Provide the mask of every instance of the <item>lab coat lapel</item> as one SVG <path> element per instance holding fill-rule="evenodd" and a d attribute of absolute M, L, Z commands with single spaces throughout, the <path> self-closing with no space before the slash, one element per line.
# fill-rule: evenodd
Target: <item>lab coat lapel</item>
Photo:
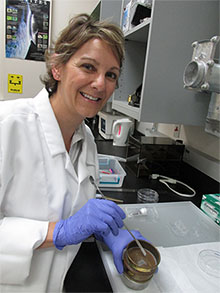
<path fill-rule="evenodd" d="M 95 188 L 91 183 L 88 176 L 92 175 L 97 181 L 98 171 L 98 163 L 96 146 L 93 141 L 92 135 L 89 130 L 90 129 L 85 129 L 85 125 L 83 125 L 84 130 L 86 133 L 82 146 L 82 148 L 81 152 L 79 156 L 78 167 L 78 186 L 77 191 L 74 198 L 72 208 L 72 214 L 73 214 L 81 208 L 90 198 L 94 198 L 95 196 L 95 192 L 96 192 Z"/>
<path fill-rule="evenodd" d="M 97 168 L 98 164 L 96 148 L 94 144 L 94 143 L 91 142 L 90 134 L 83 123 L 81 126 L 84 134 L 83 137 L 82 149 L 79 155 L 78 159 L 78 163 L 77 174 L 76 173 L 73 166 L 70 158 L 66 152 L 66 159 L 65 168 L 67 171 L 75 181 L 77 181 L 79 185 L 87 178 L 91 175 L 97 177 Z"/>
<path fill-rule="evenodd" d="M 91 151 L 91 149 L 88 144 L 87 137 L 86 140 L 83 144 L 82 148 L 82 152 L 81 152 L 79 161 L 78 166 L 78 177 L 79 183 L 81 183 L 92 174 L 94 174 L 96 161 L 94 157 L 95 155 L 95 153 Z"/>
<path fill-rule="evenodd" d="M 47 142 L 48 147 L 52 156 L 63 154 L 66 152 L 65 145 L 63 139 L 62 134 L 57 121 L 49 100 L 48 93 L 47 91 L 44 87 L 40 92 L 34 99 L 35 106 L 36 108 L 36 112 L 37 114 L 40 118 L 41 125 L 44 131 L 45 138 Z"/>
<path fill-rule="evenodd" d="M 65 168 L 72 178 L 77 182 L 78 182 L 77 177 L 77 175 L 74 169 L 73 165 L 67 152 L 66 152 L 65 156 L 66 154 L 65 164 Z"/>

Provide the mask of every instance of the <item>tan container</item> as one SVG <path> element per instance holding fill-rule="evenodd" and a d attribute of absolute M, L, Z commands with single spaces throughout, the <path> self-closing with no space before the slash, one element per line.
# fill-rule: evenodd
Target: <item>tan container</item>
<path fill-rule="evenodd" d="M 124 269 L 124 273 L 122 275 L 122 280 L 126 286 L 132 289 L 137 290 L 141 290 L 146 287 L 156 271 L 158 266 L 160 262 L 160 254 L 158 250 L 151 244 L 147 241 L 139 240 L 146 252 L 146 256 L 143 255 L 140 249 L 137 245 L 135 241 L 130 242 L 125 250 L 123 258 Z"/>

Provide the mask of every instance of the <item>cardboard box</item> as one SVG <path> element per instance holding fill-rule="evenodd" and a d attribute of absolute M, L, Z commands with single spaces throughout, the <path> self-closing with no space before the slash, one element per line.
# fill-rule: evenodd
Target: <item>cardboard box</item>
<path fill-rule="evenodd" d="M 214 221 L 219 225 L 220 225 L 220 194 L 204 194 L 202 198 L 201 206 L 200 206 L 202 211 L 210 217 Z"/>

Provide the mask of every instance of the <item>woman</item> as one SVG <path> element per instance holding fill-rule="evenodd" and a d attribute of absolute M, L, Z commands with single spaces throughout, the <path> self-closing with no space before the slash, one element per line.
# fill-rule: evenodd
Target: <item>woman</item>
<path fill-rule="evenodd" d="M 86 14 L 75 16 L 63 31 L 57 41 L 54 50 L 46 55 L 47 75 L 44 80 L 45 88 L 33 99 L 21 99 L 14 101 L 1 102 L 0 109 L 0 209 L 0 292 L 61 292 L 65 275 L 75 256 L 82 241 L 92 235 L 106 243 L 112 251 L 115 263 L 119 273 L 123 272 L 122 259 L 122 253 L 125 246 L 132 240 L 127 231 L 120 229 L 123 225 L 124 213 L 116 204 L 110 201 L 95 199 L 96 190 L 89 180 L 91 174 L 98 183 L 97 149 L 91 132 L 82 121 L 87 117 L 93 117 L 104 106 L 116 87 L 123 59 L 123 36 L 119 28 L 106 22 L 95 22 Z M 133 231 L 139 239 L 143 238 L 138 231 Z"/>

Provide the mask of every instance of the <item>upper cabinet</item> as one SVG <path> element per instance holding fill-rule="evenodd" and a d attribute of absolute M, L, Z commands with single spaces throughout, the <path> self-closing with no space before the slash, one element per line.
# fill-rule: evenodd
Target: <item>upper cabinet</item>
<path fill-rule="evenodd" d="M 97 20 L 109 20 L 114 23 L 120 25 L 121 20 L 122 6 L 123 3 L 122 0 L 102 0 L 97 3 L 97 4 L 91 15 Z"/>
<path fill-rule="evenodd" d="M 208 110 L 210 99 L 210 94 L 203 93 L 184 89 L 183 84 L 183 73 L 186 66 L 191 60 L 193 51 L 191 44 L 197 40 L 209 39 L 214 36 L 219 34 L 219 0 L 193 0 L 189 1 L 177 0 L 152 0 L 152 4 L 151 17 L 145 21 L 129 30 L 125 34 L 125 49 L 126 55 L 119 82 L 119 88 L 114 92 L 112 108 L 139 121 L 146 122 L 172 123 L 194 125 L 204 125 Z M 118 16 L 118 9 L 120 8 L 120 24 L 122 27 L 122 19 L 124 10 L 129 1 L 113 0 L 112 1 L 104 0 L 100 1 L 102 17 L 107 18 Z M 129 106 L 128 98 L 142 83 L 142 88 L 139 107 Z M 107 5 L 106 11 L 103 4 Z"/>

